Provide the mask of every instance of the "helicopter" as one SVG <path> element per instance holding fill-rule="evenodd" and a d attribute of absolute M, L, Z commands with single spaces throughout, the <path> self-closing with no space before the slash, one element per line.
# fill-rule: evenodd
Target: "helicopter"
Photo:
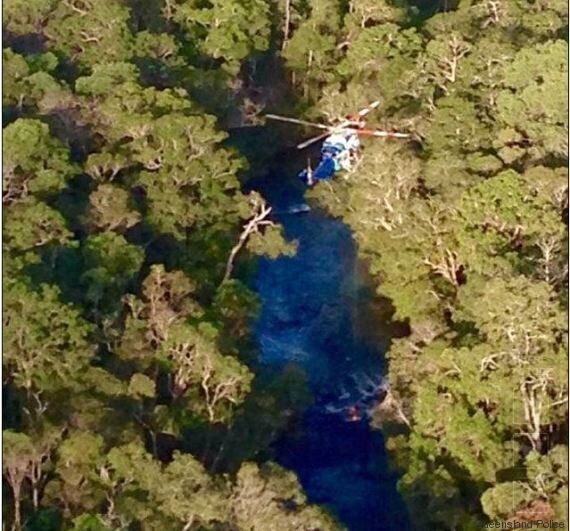
<path fill-rule="evenodd" d="M 351 172 L 352 168 L 352 162 L 356 157 L 360 144 L 360 137 L 395 138 L 409 138 L 411 134 L 366 128 L 366 116 L 380 105 L 381 101 L 377 100 L 337 124 L 327 125 L 279 115 L 271 114 L 264 115 L 268 119 L 280 121 L 321 129 L 325 132 L 308 139 L 297 145 L 297 150 L 302 150 L 319 141 L 324 140 L 321 150 L 321 157 L 317 168 L 313 170 L 309 159 L 307 168 L 299 172 L 299 178 L 309 186 L 313 186 L 318 181 L 331 179 L 336 173 L 342 170 Z"/>

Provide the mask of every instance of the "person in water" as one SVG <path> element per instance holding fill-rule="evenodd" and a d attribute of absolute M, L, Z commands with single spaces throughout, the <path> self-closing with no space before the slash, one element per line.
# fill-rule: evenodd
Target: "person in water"
<path fill-rule="evenodd" d="M 344 129 L 330 135 L 323 143 L 321 150 L 321 157 L 317 168 L 313 171 L 309 169 L 302 170 L 299 174 L 299 178 L 309 186 L 311 186 L 317 182 L 323 180 L 329 180 L 338 172 L 342 170 L 346 171 L 350 171 L 352 166 L 352 161 L 360 145 L 360 140 L 357 133 L 354 129 Z"/>
<path fill-rule="evenodd" d="M 356 422 L 361 420 L 362 419 L 362 415 L 360 411 L 360 409 L 358 405 L 353 405 L 348 408 L 347 413 L 347 420 L 350 422 Z"/>

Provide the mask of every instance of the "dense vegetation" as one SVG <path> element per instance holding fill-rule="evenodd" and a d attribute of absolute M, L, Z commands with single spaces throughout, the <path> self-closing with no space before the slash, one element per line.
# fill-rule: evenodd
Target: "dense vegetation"
<path fill-rule="evenodd" d="M 314 197 L 350 225 L 378 283 L 378 293 L 392 300 L 396 318 L 409 324 L 410 336 L 394 341 L 389 352 L 391 394 L 377 411 L 377 420 L 391 436 L 387 442 L 405 473 L 399 484 L 418 527 L 433 529 L 480 529 L 485 517 L 499 519 L 565 519 L 568 508 L 567 451 L 567 170 L 567 43 L 561 40 L 567 29 L 567 6 L 560 2 L 494 1 L 461 1 L 448 12 L 435 14 L 414 27 L 408 12 L 379 2 L 354 2 L 342 21 L 327 16 L 327 31 L 315 12 L 306 22 L 322 39 L 313 55 L 320 68 L 302 72 L 299 59 L 290 63 L 321 111 L 347 110 L 378 95 L 383 99 L 381 123 L 410 129 L 416 136 L 416 144 L 370 142 L 355 174 L 314 191 Z M 288 54 L 297 53 L 304 42 L 291 42 Z"/>
<path fill-rule="evenodd" d="M 383 101 L 377 123 L 412 131 L 413 143 L 368 142 L 356 172 L 310 192 L 314 201 L 349 223 L 382 297 L 392 300 L 394 317 L 410 330 L 389 349 L 391 391 L 376 413 L 402 475 L 400 487 L 418 529 L 474 529 L 490 518 L 564 518 L 567 507 L 567 191 L 567 4 L 561 1 L 477 0 L 408 3 L 383 0 L 7 0 L 4 4 L 3 172 L 4 176 L 4 515 L 13 529 L 256 529 L 337 529 L 341 526 L 325 510 L 308 504 L 294 475 L 269 461 L 268 446 L 310 400 L 301 374 L 293 368 L 277 375 L 259 374 L 250 327 L 259 305 L 244 283 L 258 256 L 295 252 L 267 216 L 263 200 L 254 192 L 242 192 L 248 161 L 226 143 L 226 129 L 256 121 L 262 109 L 293 108 L 309 117 L 339 117 L 379 97 Z"/>

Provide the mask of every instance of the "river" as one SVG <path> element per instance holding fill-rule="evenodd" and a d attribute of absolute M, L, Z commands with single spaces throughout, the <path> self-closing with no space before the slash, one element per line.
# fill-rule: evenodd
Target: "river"
<path fill-rule="evenodd" d="M 294 362 L 305 369 L 316 404 L 308 410 L 297 427 L 281 438 L 275 446 L 277 462 L 296 472 L 311 502 L 328 505 L 350 531 L 402 531 L 410 528 L 405 506 L 396 489 L 397 476 L 388 463 L 381 432 L 369 428 L 365 413 L 382 391 L 383 356 L 378 344 L 367 341 L 357 331 L 359 318 L 363 308 L 355 245 L 350 231 L 341 221 L 327 217 L 324 213 L 312 211 L 307 213 L 276 215 L 284 228 L 287 239 L 297 241 L 298 249 L 295 257 L 282 257 L 276 260 L 262 259 L 254 287 L 262 300 L 262 311 L 256 325 L 256 336 L 260 346 L 262 363 L 273 368 Z M 278 213 L 302 202 L 302 191 L 284 178 L 271 177 L 258 187 Z M 355 418 L 361 415 L 362 420 L 348 420 L 351 415 Z M 351 409 L 356 403 L 358 410 Z"/>

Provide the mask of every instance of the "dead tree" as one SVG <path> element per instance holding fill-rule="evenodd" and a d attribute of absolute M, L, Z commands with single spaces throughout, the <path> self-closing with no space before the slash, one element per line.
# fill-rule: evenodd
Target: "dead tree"
<path fill-rule="evenodd" d="M 218 404 L 225 401 L 235 405 L 238 403 L 235 395 L 242 383 L 242 380 L 239 375 L 229 375 L 224 379 L 220 380 L 216 380 L 215 370 L 211 359 L 206 355 L 204 366 L 202 371 L 201 386 L 205 399 L 209 422 L 213 423 L 217 421 L 217 413 L 216 408 Z"/>
<path fill-rule="evenodd" d="M 437 261 L 433 261 L 427 258 L 424 259 L 424 264 L 426 264 L 434 274 L 438 275 L 444 278 L 449 282 L 457 289 L 462 282 L 463 265 L 459 262 L 458 254 L 446 248 L 444 249 L 440 247 L 440 256 Z"/>
<path fill-rule="evenodd" d="M 285 20 L 283 34 L 283 41 L 281 49 L 283 51 L 286 47 L 289 40 L 290 29 L 291 15 L 291 0 L 285 0 Z"/>
<path fill-rule="evenodd" d="M 546 371 L 538 377 L 528 375 L 520 385 L 520 391 L 522 396 L 524 413 L 527 428 L 523 434 L 529 439 L 533 449 L 540 452 L 542 447 L 541 440 L 541 423 L 544 406 L 544 400 L 547 396 L 546 392 L 551 379 L 548 371 Z"/>
<path fill-rule="evenodd" d="M 245 225 L 236 244 L 231 251 L 227 262 L 224 276 L 222 282 L 223 283 L 229 280 L 232 274 L 236 257 L 240 251 L 247 242 L 250 236 L 255 233 L 259 232 L 261 227 L 275 225 L 272 221 L 267 219 L 272 210 L 258 194 L 253 194 L 250 200 L 250 204 L 252 208 L 253 215 Z"/>
<path fill-rule="evenodd" d="M 455 35 L 452 35 L 448 42 L 450 56 L 443 58 L 438 62 L 442 70 L 443 76 L 448 82 L 453 83 L 456 81 L 457 75 L 457 71 L 459 62 L 470 50 L 469 46 Z"/>

